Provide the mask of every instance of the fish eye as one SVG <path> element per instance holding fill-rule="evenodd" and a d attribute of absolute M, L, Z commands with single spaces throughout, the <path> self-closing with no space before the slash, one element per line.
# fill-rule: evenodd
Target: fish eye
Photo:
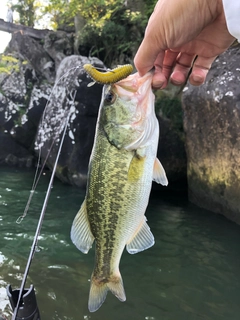
<path fill-rule="evenodd" d="M 112 91 L 111 90 L 109 91 L 108 92 L 105 97 L 105 102 L 108 104 L 113 104 L 115 102 L 116 98 L 116 94 Z"/>

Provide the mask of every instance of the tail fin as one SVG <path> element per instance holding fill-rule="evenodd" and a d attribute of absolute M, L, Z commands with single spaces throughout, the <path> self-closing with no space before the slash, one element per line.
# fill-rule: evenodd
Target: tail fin
<path fill-rule="evenodd" d="M 120 275 L 116 276 L 115 275 L 110 278 L 108 282 L 106 282 L 106 279 L 100 281 L 93 276 L 91 281 L 91 285 L 89 297 L 88 307 L 90 312 L 94 312 L 98 310 L 101 306 L 105 300 L 107 295 L 108 290 L 109 290 L 121 301 L 125 301 L 126 299 L 123 283 L 120 273 L 118 274 Z"/>

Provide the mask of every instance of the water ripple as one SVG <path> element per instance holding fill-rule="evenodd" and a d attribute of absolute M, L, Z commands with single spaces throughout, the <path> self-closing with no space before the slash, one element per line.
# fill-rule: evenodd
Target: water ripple
<path fill-rule="evenodd" d="M 38 243 L 39 251 L 34 256 L 28 278 L 28 283 L 33 283 L 36 289 L 42 319 L 53 320 L 71 319 L 112 320 L 134 319 L 143 320 L 238 320 L 240 312 L 239 296 L 240 288 L 240 276 L 239 272 L 240 260 L 240 227 L 222 217 L 200 209 L 176 197 L 170 199 L 160 200 L 160 195 L 151 198 L 147 212 L 148 222 L 155 238 L 155 246 L 136 255 L 130 255 L 124 250 L 120 266 L 128 301 L 121 303 L 110 292 L 105 302 L 98 312 L 90 314 L 87 309 L 90 281 L 94 263 L 94 248 L 86 256 L 78 251 L 70 241 L 70 232 L 72 221 L 82 202 L 84 195 L 84 191 L 64 185 L 56 180 L 49 202 Z M 0 191 L 0 202 L 1 210 L 0 223 L 1 227 L 0 248 L 0 311 L 8 306 L 5 289 L 8 282 L 16 289 L 20 285 L 35 232 L 48 180 L 46 174 L 28 214 L 19 226 L 15 222 L 24 209 L 32 181 L 33 172 L 18 172 L 5 170 L 1 172 Z M 5 311 L 9 316 L 11 311 Z"/>

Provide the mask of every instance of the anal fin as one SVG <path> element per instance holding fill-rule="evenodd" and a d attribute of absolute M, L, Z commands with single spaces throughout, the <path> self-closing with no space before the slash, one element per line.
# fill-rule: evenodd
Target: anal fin
<path fill-rule="evenodd" d="M 127 244 L 126 247 L 127 251 L 131 254 L 134 254 L 140 252 L 149 248 L 154 245 L 155 241 L 154 242 L 154 237 L 146 221 L 146 217 L 144 215 L 144 219 L 143 221 L 134 235 Z"/>
<path fill-rule="evenodd" d="M 92 234 L 87 215 L 86 202 L 85 199 L 73 222 L 71 230 L 71 237 L 72 241 L 79 250 L 86 254 L 92 246 L 94 240 L 94 236 Z"/>

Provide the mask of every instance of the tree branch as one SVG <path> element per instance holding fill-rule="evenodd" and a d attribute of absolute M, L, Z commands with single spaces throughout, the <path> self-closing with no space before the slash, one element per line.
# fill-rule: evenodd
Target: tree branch
<path fill-rule="evenodd" d="M 46 29 L 36 29 L 22 25 L 13 23 L 7 22 L 2 19 L 0 19 L 0 31 L 11 33 L 21 32 L 22 34 L 35 38 L 39 39 L 43 39 L 50 30 Z"/>

